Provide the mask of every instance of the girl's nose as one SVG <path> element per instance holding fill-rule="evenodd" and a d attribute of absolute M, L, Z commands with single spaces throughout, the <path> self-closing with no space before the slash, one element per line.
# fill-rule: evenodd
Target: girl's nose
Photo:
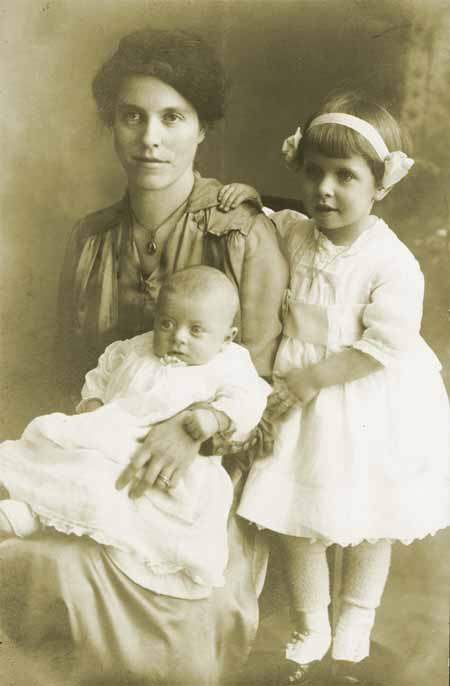
<path fill-rule="evenodd" d="M 145 127 L 142 132 L 142 141 L 146 146 L 151 147 L 156 147 L 161 144 L 162 136 L 162 125 L 157 117 L 150 117 L 147 122 Z"/>
<path fill-rule="evenodd" d="M 321 196 L 325 196 L 327 197 L 333 195 L 333 186 L 332 179 L 330 175 L 324 174 L 320 180 L 317 187 L 318 194 Z"/>

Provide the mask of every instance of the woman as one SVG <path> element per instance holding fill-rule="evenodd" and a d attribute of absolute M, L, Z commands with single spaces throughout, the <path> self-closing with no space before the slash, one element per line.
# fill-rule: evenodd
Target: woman
<path fill-rule="evenodd" d="M 111 340 L 129 337 L 152 328 L 155 299 L 163 276 L 193 264 L 207 264 L 223 270 L 238 286 L 241 304 L 238 324 L 242 343 L 248 347 L 260 374 L 269 377 L 280 330 L 279 312 L 288 274 L 271 224 L 249 204 L 223 215 L 217 208 L 218 181 L 201 178 L 194 170 L 195 154 L 210 125 L 224 114 L 224 76 L 212 51 L 201 39 L 186 33 L 145 29 L 126 36 L 94 79 L 93 92 L 100 116 L 111 131 L 117 155 L 128 179 L 127 195 L 117 204 L 86 217 L 75 227 L 67 252 L 60 289 L 60 344 L 65 353 L 66 382 L 78 390 L 85 370 L 94 365 L 98 355 Z M 206 600 L 190 601 L 156 594 L 133 583 L 104 555 L 102 547 L 82 538 L 73 540 L 52 534 L 27 541 L 13 540 L 2 544 L 1 555 L 5 579 L 0 579 L 0 606 L 14 611 L 2 613 L 2 632 L 25 650 L 36 649 L 37 668 L 50 670 L 45 682 L 81 684 L 144 684 L 208 686 L 233 682 L 248 654 L 257 627 L 257 589 L 263 577 L 263 557 L 252 530 L 232 515 L 229 522 L 230 557 L 224 586 Z M 175 483 L 195 456 L 196 445 L 181 427 L 182 415 L 157 426 L 147 441 L 150 463 L 138 487 L 142 492 L 159 481 Z M 234 469 L 235 495 L 239 497 L 239 471 Z"/>

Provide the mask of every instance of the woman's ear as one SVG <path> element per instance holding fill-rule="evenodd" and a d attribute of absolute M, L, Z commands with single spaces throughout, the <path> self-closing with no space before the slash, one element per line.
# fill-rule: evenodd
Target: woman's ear
<path fill-rule="evenodd" d="M 199 134 L 198 132 L 197 143 L 199 144 L 203 142 L 206 136 L 206 127 L 202 124 L 200 122 Z"/>

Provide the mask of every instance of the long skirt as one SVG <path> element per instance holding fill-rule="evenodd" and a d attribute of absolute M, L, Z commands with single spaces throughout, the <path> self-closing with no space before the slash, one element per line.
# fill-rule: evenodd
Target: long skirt
<path fill-rule="evenodd" d="M 215 589 L 209 598 L 198 600 L 182 600 L 154 593 L 139 586 L 126 577 L 106 555 L 102 546 L 87 538 L 78 538 L 48 531 L 28 539 L 10 539 L 0 544 L 0 633 L 4 643 L 15 649 L 17 676 L 11 683 L 20 685 L 19 672 L 29 666 L 32 670 L 31 677 L 22 681 L 29 686 L 139 686 L 234 686 L 239 683 L 239 674 L 248 656 L 256 632 L 258 620 L 258 593 L 262 587 L 267 559 L 266 551 L 257 530 L 235 515 L 235 505 L 228 521 L 230 555 L 224 588 Z M 0 645 L 0 680 L 6 665 L 1 663 Z M 235 488 L 236 499 L 241 488 Z"/>

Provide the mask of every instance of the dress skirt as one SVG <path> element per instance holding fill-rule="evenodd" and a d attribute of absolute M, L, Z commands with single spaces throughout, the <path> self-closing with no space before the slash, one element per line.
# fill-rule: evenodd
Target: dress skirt
<path fill-rule="evenodd" d="M 237 683 L 238 675 L 248 656 L 258 624 L 258 592 L 261 588 L 265 571 L 266 555 L 257 530 L 235 516 L 234 509 L 228 522 L 230 555 L 224 588 L 214 589 L 209 599 L 185 600 L 154 593 L 137 585 L 115 566 L 101 545 L 85 537 L 79 538 L 48 531 L 29 539 L 10 539 L 0 544 L 0 633 L 5 644 L 10 644 L 33 667 L 33 675 L 25 683 L 29 686 L 115 686 L 219 686 Z M 20 683 L 19 674 L 25 662 L 18 660 L 16 685 Z M 0 676 L 6 666 L 0 664 Z"/>

